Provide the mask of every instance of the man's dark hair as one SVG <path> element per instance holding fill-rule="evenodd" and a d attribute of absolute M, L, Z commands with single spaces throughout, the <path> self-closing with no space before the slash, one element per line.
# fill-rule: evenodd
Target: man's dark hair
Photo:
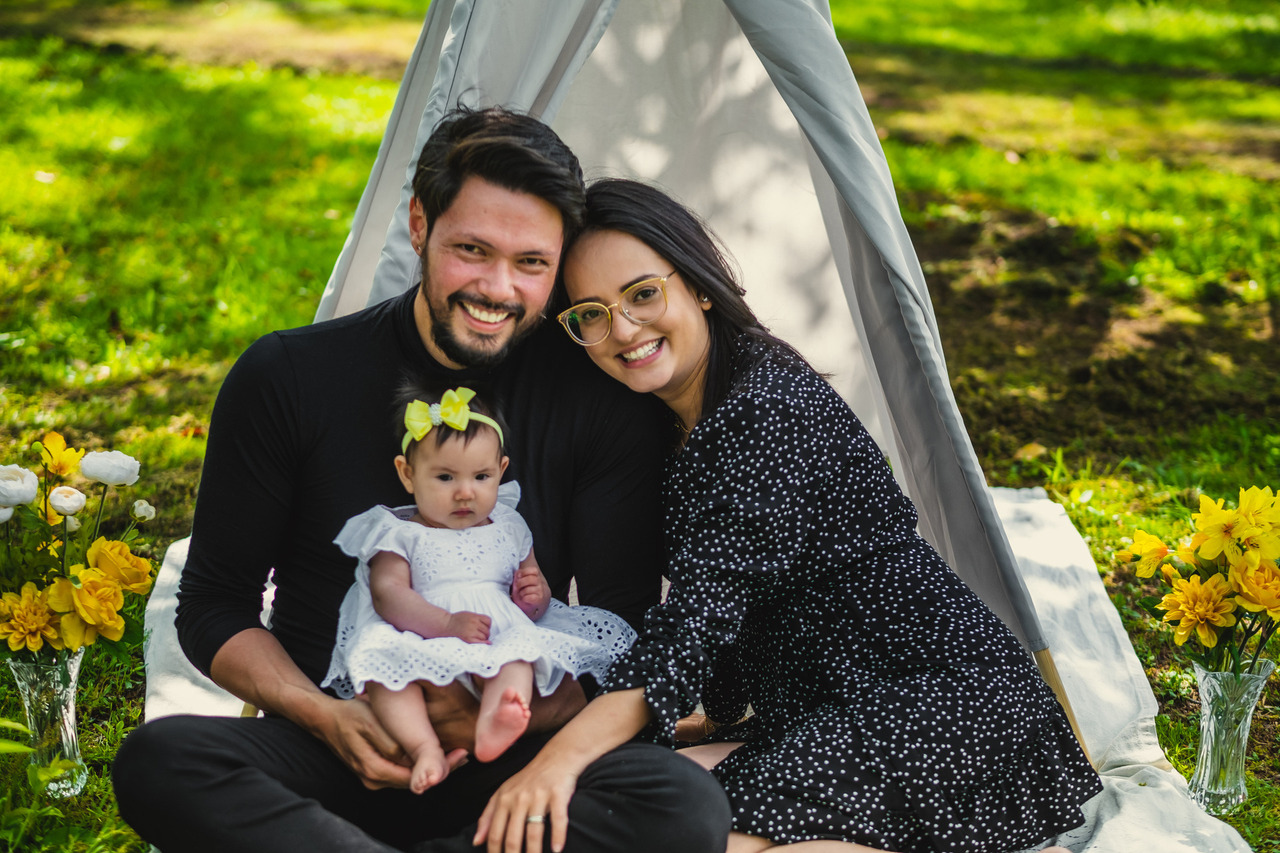
<path fill-rule="evenodd" d="M 525 193 L 544 200 L 557 208 L 561 216 L 566 244 L 580 228 L 585 208 L 585 183 L 578 159 L 552 129 L 538 119 L 500 107 L 477 110 L 459 107 L 446 115 L 424 144 L 413 179 L 414 194 L 421 204 L 429 230 L 443 213 L 449 209 L 467 178 L 474 176 L 511 191 Z"/>

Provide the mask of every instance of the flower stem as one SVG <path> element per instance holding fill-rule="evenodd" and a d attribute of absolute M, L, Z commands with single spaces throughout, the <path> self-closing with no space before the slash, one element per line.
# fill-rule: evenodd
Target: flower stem
<path fill-rule="evenodd" d="M 106 503 L 106 496 L 108 488 L 107 484 L 103 483 L 100 503 L 96 517 L 92 535 L 89 539 L 90 543 L 95 542 L 98 538 L 102 518 Z"/>

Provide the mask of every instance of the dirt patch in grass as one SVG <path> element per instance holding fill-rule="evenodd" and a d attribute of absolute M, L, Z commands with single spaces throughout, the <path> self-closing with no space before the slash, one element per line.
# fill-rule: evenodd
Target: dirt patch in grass
<path fill-rule="evenodd" d="M 174 55 L 195 63 L 237 66 L 249 63 L 264 67 L 360 74 L 389 79 L 401 78 L 421 29 L 421 20 L 309 7 L 305 4 L 280 4 L 256 0 L 234 0 L 230 2 L 173 4 L 134 3 L 18 3 L 0 8 L 0 33 L 53 35 L 73 41 Z"/>
<path fill-rule="evenodd" d="M 1224 285 L 1213 304 L 1181 305 L 1140 285 L 1114 281 L 1105 264 L 1144 252 L 1144 235 L 1124 230 L 1097 239 L 1024 211 L 1001 209 L 993 200 L 963 199 L 962 208 L 984 210 L 979 217 L 938 218 L 912 229 L 912 238 L 925 268 L 956 396 L 985 469 L 999 482 L 1004 465 L 1024 445 L 1034 442 L 1047 447 L 1087 447 L 1094 461 L 1105 464 L 1149 456 L 1154 438 L 1212 422 L 1224 415 L 1254 416 L 1280 410 L 1280 389 L 1273 379 L 1280 370 L 1280 348 L 1274 344 L 1266 304 L 1245 302 Z M 922 209 L 943 200 L 914 196 L 903 202 Z"/>

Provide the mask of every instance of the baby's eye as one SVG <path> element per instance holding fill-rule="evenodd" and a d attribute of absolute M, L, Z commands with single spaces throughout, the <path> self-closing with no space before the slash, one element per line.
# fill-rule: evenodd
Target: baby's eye
<path fill-rule="evenodd" d="M 486 473 L 481 473 L 476 476 L 477 481 L 486 481 L 490 479 L 491 475 Z"/>
<path fill-rule="evenodd" d="M 453 480 L 452 474 L 437 474 L 437 479 L 442 482 L 449 482 Z"/>

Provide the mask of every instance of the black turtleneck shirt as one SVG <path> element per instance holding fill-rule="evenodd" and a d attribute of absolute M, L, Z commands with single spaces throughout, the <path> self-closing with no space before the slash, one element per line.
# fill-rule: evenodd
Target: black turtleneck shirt
<path fill-rule="evenodd" d="M 563 600 L 575 576 L 580 601 L 617 612 L 638 629 L 645 610 L 658 600 L 663 565 L 660 490 L 664 462 L 671 443 L 671 415 L 655 397 L 635 394 L 605 375 L 552 323 L 544 323 L 496 368 L 451 370 L 434 361 L 423 345 L 413 317 L 414 289 L 349 317 L 263 336 L 243 354 L 226 378 L 214 407 L 188 558 L 178 594 L 177 629 L 185 654 L 207 675 L 216 653 L 231 636 L 260 624 L 261 597 L 272 568 L 276 585 L 271 631 L 305 674 L 318 684 L 328 668 L 341 601 L 352 582 L 355 563 L 331 542 L 347 519 L 377 504 L 396 506 L 412 502 L 396 477 L 392 461 L 400 451 L 393 410 L 396 387 L 408 376 L 447 388 L 465 384 L 498 405 L 507 423 L 508 480 L 517 479 L 523 489 L 519 509 L 533 532 L 535 553 L 555 596 Z"/>

